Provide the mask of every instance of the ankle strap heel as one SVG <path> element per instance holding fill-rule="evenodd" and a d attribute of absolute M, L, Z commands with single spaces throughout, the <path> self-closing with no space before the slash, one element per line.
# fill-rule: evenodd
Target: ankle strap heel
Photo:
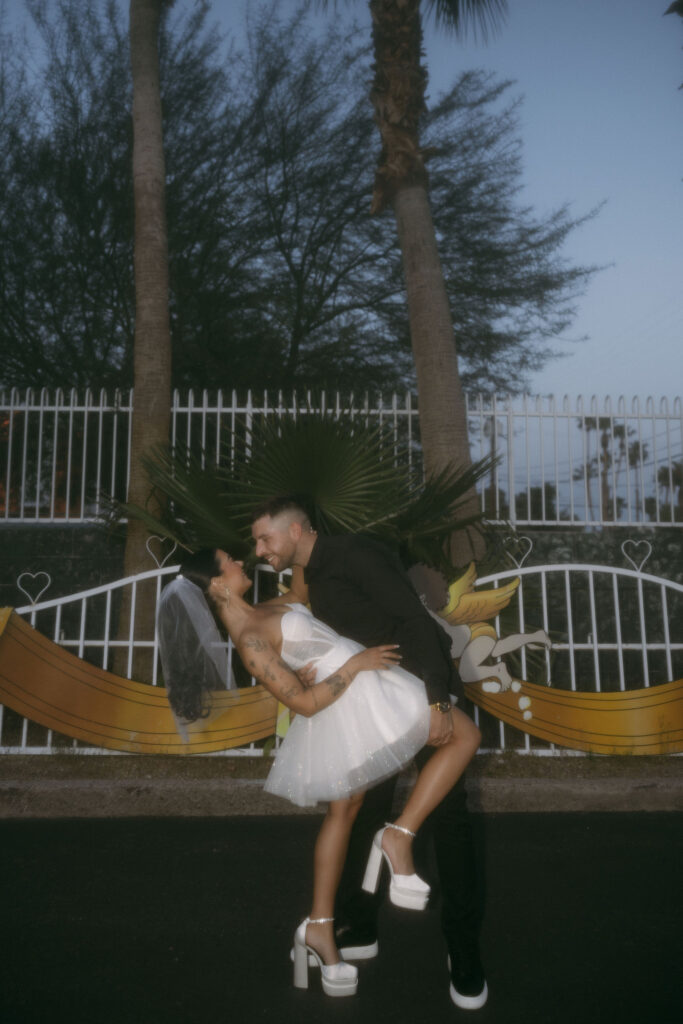
<path fill-rule="evenodd" d="M 393 829 L 414 838 L 416 837 L 416 833 L 405 827 L 392 823 L 386 823 L 385 828 Z"/>
<path fill-rule="evenodd" d="M 397 906 L 421 911 L 426 908 L 431 888 L 417 874 L 405 875 L 396 873 L 390 858 L 382 846 L 382 838 L 386 829 L 393 829 L 414 838 L 416 834 L 403 826 L 387 823 L 385 827 L 377 832 L 373 840 L 362 886 L 363 890 L 372 893 L 377 891 L 382 866 L 385 862 L 390 874 L 389 899 Z"/>
<path fill-rule="evenodd" d="M 304 919 L 297 929 L 294 938 L 294 987 L 308 989 L 308 978 L 309 958 L 313 958 L 320 968 L 322 988 L 326 995 L 334 997 L 350 996 L 356 993 L 358 981 L 358 972 L 356 967 L 341 960 L 331 965 L 325 964 L 320 953 L 306 941 L 306 929 L 308 924 L 331 923 L 335 919 L 331 918 Z"/>

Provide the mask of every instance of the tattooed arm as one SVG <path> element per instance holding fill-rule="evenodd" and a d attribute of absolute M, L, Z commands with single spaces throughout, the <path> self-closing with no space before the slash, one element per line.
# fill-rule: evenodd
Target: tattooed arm
<path fill-rule="evenodd" d="M 238 650 L 246 668 L 282 703 L 296 713 L 309 717 L 326 708 L 340 697 L 361 670 L 387 668 L 397 664 L 401 658 L 396 652 L 397 645 L 384 645 L 364 650 L 348 659 L 338 670 L 325 679 L 306 688 L 302 685 L 293 669 L 288 666 L 267 638 L 257 631 L 249 630 L 240 637 Z"/>

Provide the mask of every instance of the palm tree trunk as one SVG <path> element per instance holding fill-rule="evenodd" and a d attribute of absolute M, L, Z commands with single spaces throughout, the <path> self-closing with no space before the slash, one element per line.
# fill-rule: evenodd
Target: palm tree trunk
<path fill-rule="evenodd" d="M 431 476 L 445 469 L 465 469 L 471 465 L 464 397 L 459 376 L 452 319 L 428 197 L 428 177 L 419 140 L 419 120 L 425 108 L 426 69 L 422 65 L 422 34 L 419 0 L 370 0 L 374 51 L 374 77 L 371 96 L 382 141 L 371 210 L 377 213 L 390 203 L 395 212 L 406 286 L 412 347 L 416 369 L 420 430 L 426 476 Z M 458 566 L 483 556 L 484 547 L 479 532 L 458 531 L 451 541 L 451 557 Z M 460 514 L 468 516 L 478 509 L 478 497 L 473 490 Z"/>
<path fill-rule="evenodd" d="M 397 190 L 393 200 L 405 277 L 412 347 L 416 370 L 420 432 L 425 472 L 429 478 L 444 470 L 464 470 L 471 466 L 465 401 L 458 370 L 456 346 L 448 296 L 446 290 L 426 188 L 420 184 Z M 458 531 L 451 539 L 451 558 L 459 567 L 483 556 L 483 543 L 478 531 Z M 480 504 L 473 490 L 459 513 L 464 517 L 476 513 Z"/>
<path fill-rule="evenodd" d="M 464 400 L 458 370 L 455 340 L 448 297 L 445 286 L 426 189 L 419 185 L 398 190 L 393 199 L 405 278 L 412 345 L 416 369 L 421 433 L 426 474 L 432 475 L 450 466 L 466 468 L 470 463 Z"/>
<path fill-rule="evenodd" d="M 168 260 L 165 203 L 165 166 L 163 148 L 158 49 L 158 36 L 162 8 L 167 0 L 130 0 L 130 39 L 133 88 L 133 175 L 135 218 L 134 263 L 136 303 L 134 358 L 134 401 L 131 429 L 130 473 L 127 501 L 148 507 L 156 515 L 159 511 L 158 504 L 150 506 L 150 486 L 141 463 L 141 456 L 151 445 L 167 442 L 169 434 L 171 389 L 171 351 L 168 303 Z M 133 520 L 128 522 L 124 560 L 124 575 L 128 576 L 154 567 L 146 547 L 148 536 L 143 523 Z M 149 640 L 154 637 L 154 590 L 148 588 L 137 593 L 135 638 Z M 134 660 L 133 673 L 136 678 L 145 679 L 151 676 L 152 661 L 148 653 Z M 129 635 L 130 600 L 124 601 L 119 620 L 119 637 Z"/>

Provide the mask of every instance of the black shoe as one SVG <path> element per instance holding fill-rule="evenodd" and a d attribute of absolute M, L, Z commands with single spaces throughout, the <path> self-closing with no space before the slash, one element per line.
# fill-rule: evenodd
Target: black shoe
<path fill-rule="evenodd" d="M 454 1004 L 460 1008 L 474 1010 L 484 1006 L 488 997 L 488 989 L 478 957 L 461 957 L 456 960 L 448 956 L 448 966 L 450 974 L 450 996 Z"/>
<path fill-rule="evenodd" d="M 356 928 L 352 925 L 342 924 L 335 927 L 335 940 L 341 956 L 347 961 L 372 959 L 378 955 L 378 943 L 376 933 L 367 928 Z"/>

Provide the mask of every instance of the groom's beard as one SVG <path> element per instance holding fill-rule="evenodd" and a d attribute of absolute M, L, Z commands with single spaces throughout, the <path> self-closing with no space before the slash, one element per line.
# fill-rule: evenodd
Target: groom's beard
<path fill-rule="evenodd" d="M 270 554 L 263 559 L 278 573 L 290 568 L 293 563 L 290 556 L 282 555 Z"/>

